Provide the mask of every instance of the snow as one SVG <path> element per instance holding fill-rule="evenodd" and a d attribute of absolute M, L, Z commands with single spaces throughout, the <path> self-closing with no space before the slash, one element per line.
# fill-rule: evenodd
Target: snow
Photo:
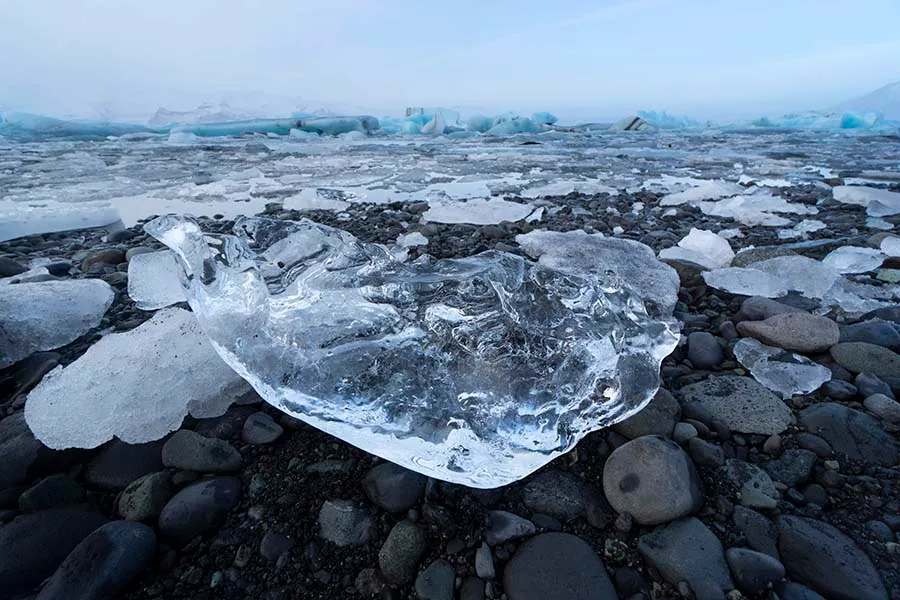
<path fill-rule="evenodd" d="M 78 448 L 95 448 L 116 437 L 127 443 L 142 443 L 156 440 L 177 429 L 188 413 L 198 418 L 214 417 L 223 414 L 232 402 L 250 391 L 248 384 L 219 358 L 191 312 L 178 308 L 169 308 L 159 312 L 151 319 L 129 332 L 109 334 L 90 347 L 85 354 L 66 367 L 58 367 L 46 375 L 26 399 L 25 417 L 30 429 L 41 442 L 53 449 Z"/>
<path fill-rule="evenodd" d="M 735 255 L 727 240 L 713 232 L 692 228 L 688 235 L 679 241 L 677 247 L 668 248 L 660 251 L 659 255 L 660 259 L 672 259 L 689 261 L 707 268 L 712 269 L 729 266 Z"/>
<path fill-rule="evenodd" d="M 157 252 L 134 255 L 128 263 L 128 294 L 138 308 L 142 310 L 157 310 L 186 300 L 181 282 L 180 268 L 177 264 L 174 254 L 170 251 L 165 250 Z"/>
<path fill-rule="evenodd" d="M 34 352 L 54 349 L 69 344 L 92 329 L 98 327 L 115 297 L 113 289 L 104 281 L 97 279 L 47 281 L 23 283 L 0 283 L 0 368 L 6 367 L 28 356 Z"/>

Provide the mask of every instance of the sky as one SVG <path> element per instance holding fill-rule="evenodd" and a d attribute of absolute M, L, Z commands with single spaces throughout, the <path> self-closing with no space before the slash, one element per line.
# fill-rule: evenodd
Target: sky
<path fill-rule="evenodd" d="M 0 0 L 0 110 L 23 110 L 57 116 L 103 116 L 135 119 L 150 115 L 158 106 L 184 110 L 205 102 L 263 106 L 275 111 L 304 106 L 370 112 L 377 116 L 401 113 L 406 106 L 455 106 L 474 112 L 550 110 L 572 121 L 618 117 L 646 108 L 702 118 L 749 117 L 827 107 L 900 79 L 900 0 L 558 0 L 554 1 L 460 0 L 442 3 L 427 0 Z"/>

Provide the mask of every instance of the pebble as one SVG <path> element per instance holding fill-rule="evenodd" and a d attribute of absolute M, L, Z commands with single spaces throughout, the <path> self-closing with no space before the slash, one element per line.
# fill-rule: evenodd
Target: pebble
<path fill-rule="evenodd" d="M 868 397 L 864 400 L 863 405 L 866 410 L 882 420 L 895 424 L 900 424 L 900 404 L 892 398 L 882 394 L 875 394 Z"/>
<path fill-rule="evenodd" d="M 125 520 L 140 521 L 147 521 L 156 519 L 166 504 L 174 494 L 174 488 L 171 475 L 168 471 L 159 471 L 145 476 L 133 482 L 119 495 L 117 503 L 119 513 Z"/>
<path fill-rule="evenodd" d="M 724 351 L 722 347 L 715 336 L 707 332 L 693 332 L 688 335 L 688 360 L 698 369 L 710 369 L 722 363 L 725 357 Z"/>
<path fill-rule="evenodd" d="M 688 441 L 688 453 L 696 464 L 701 467 L 708 468 L 715 468 L 724 465 L 725 461 L 725 454 L 722 447 L 714 443 L 708 442 L 699 438 L 694 438 Z"/>
<path fill-rule="evenodd" d="M 733 522 L 740 532 L 745 536 L 747 543 L 752 549 L 778 559 L 779 555 L 776 544 L 777 530 L 773 522 L 761 514 L 749 508 L 739 505 L 734 507 Z"/>
<path fill-rule="evenodd" d="M 672 434 L 672 438 L 676 443 L 683 444 L 687 443 L 690 440 L 698 436 L 698 431 L 692 424 L 684 422 L 678 422 L 675 427 Z"/>
<path fill-rule="evenodd" d="M 283 427 L 275 422 L 269 414 L 260 411 L 252 414 L 247 418 L 243 425 L 242 432 L 242 440 L 246 443 L 256 445 L 263 445 L 272 443 L 278 439 L 284 432 Z"/>
<path fill-rule="evenodd" d="M 318 520 L 321 537 L 341 547 L 364 544 L 374 537 L 375 529 L 375 524 L 368 511 L 349 500 L 326 500 L 319 511 Z"/>
<path fill-rule="evenodd" d="M 892 390 L 891 386 L 875 375 L 871 373 L 864 372 L 858 374 L 855 380 L 855 383 L 859 394 L 866 397 L 876 394 L 882 394 L 892 399 L 896 398 Z"/>
<path fill-rule="evenodd" d="M 737 325 L 738 333 L 744 336 L 752 337 L 767 345 L 802 353 L 821 353 L 840 341 L 840 331 L 838 325 L 830 319 L 802 312 L 792 312 L 771 316 L 762 321 L 743 321 Z"/>
<path fill-rule="evenodd" d="M 822 507 L 826 506 L 827 502 L 827 492 L 820 484 L 810 484 L 804 488 L 803 493 L 805 498 L 808 503 L 816 504 Z"/>
<path fill-rule="evenodd" d="M 726 553 L 726 559 L 735 582 L 740 591 L 751 595 L 759 593 L 765 590 L 772 584 L 782 579 L 785 574 L 785 567 L 776 559 L 766 554 L 742 548 L 730 548 Z"/>
<path fill-rule="evenodd" d="M 534 523 L 524 518 L 509 512 L 500 510 L 493 510 L 488 513 L 489 525 L 485 533 L 485 539 L 489 545 L 494 546 L 516 539 L 533 535 L 536 533 L 536 528 Z"/>
<path fill-rule="evenodd" d="M 763 451 L 770 455 L 777 455 L 781 451 L 782 445 L 782 439 L 780 435 L 776 434 L 767 438 L 763 446 Z"/>
<path fill-rule="evenodd" d="M 483 581 L 478 578 L 473 576 L 469 576 L 464 579 L 459 594 L 459 600 L 485 600 L 485 585 Z"/>
<path fill-rule="evenodd" d="M 552 532 L 538 535 L 522 544 L 504 568 L 503 585 L 509 600 L 546 600 L 552 598 L 564 598 L 568 600 L 617 600 L 617 595 L 601 559 L 587 542 L 576 536 L 566 533 Z"/>
<path fill-rule="evenodd" d="M 696 518 L 691 517 L 671 523 L 639 538 L 638 549 L 642 556 L 671 584 L 677 586 L 679 582 L 686 581 L 696 595 L 700 597 L 700 591 L 714 586 L 721 593 L 734 587 L 725 558 L 723 548 L 719 540 L 708 527 Z"/>
<path fill-rule="evenodd" d="M 633 439 L 647 435 L 661 435 L 665 437 L 670 437 L 682 411 L 678 402 L 669 391 L 661 387 L 648 404 L 639 412 L 613 426 L 614 431 L 628 438 Z"/>
<path fill-rule="evenodd" d="M 0 528 L 0 589 L 5 596 L 14 598 L 27 593 L 52 574 L 75 547 L 92 532 L 108 521 L 95 509 L 83 506 L 42 511 L 21 516 Z"/>
<path fill-rule="evenodd" d="M 720 420 L 732 430 L 743 433 L 754 433 L 766 435 L 783 433 L 791 423 L 793 416 L 789 407 L 778 397 L 751 378 L 731 375 L 711 377 L 704 381 L 686 386 L 681 391 L 683 405 L 698 404 L 710 414 L 713 420 Z"/>
<path fill-rule="evenodd" d="M 178 546 L 184 546 L 196 537 L 218 528 L 226 521 L 229 512 L 239 503 L 241 496 L 241 485 L 238 479 L 231 477 L 217 477 L 198 481 L 186 487 L 176 494 L 164 507 L 159 518 L 159 532 Z"/>
<path fill-rule="evenodd" d="M 93 273 L 102 271 L 105 267 L 114 267 L 119 264 L 126 262 L 125 254 L 122 250 L 116 249 L 107 249 L 91 253 L 81 262 L 81 270 L 86 273 Z"/>
<path fill-rule="evenodd" d="M 865 523 L 865 528 L 882 542 L 890 542 L 894 540 L 894 533 L 888 525 L 882 521 L 876 520 L 870 520 Z"/>
<path fill-rule="evenodd" d="M 741 505 L 753 508 L 771 509 L 776 507 L 779 499 L 779 495 L 771 479 L 767 473 L 755 465 L 736 459 L 727 459 L 725 469 L 725 474 L 728 479 L 738 490 L 738 498 Z"/>
<path fill-rule="evenodd" d="M 483 579 L 491 580 L 495 578 L 495 570 L 492 553 L 490 548 L 487 544 L 483 542 L 476 552 L 475 559 L 475 569 L 478 576 Z"/>
<path fill-rule="evenodd" d="M 414 588 L 418 600 L 454 600 L 454 594 L 455 574 L 452 566 L 445 559 L 439 559 L 433 562 L 416 577 Z"/>
<path fill-rule="evenodd" d="M 21 484 L 53 463 L 54 453 L 48 449 L 36 439 L 25 421 L 24 412 L 20 411 L 0 421 L 0 473 L 0 491 Z"/>
<path fill-rule="evenodd" d="M 162 449 L 166 441 L 162 440 L 140 444 L 129 444 L 115 439 L 88 465 L 85 476 L 86 480 L 93 485 L 107 490 L 116 491 L 122 490 L 134 481 L 148 474 L 160 471 L 164 468 L 162 460 Z"/>
<path fill-rule="evenodd" d="M 606 461 L 603 472 L 603 487 L 606 497 L 613 509 L 620 513 L 626 512 L 632 515 L 635 521 L 643 525 L 654 525 L 692 514 L 698 510 L 703 502 L 703 494 L 695 468 L 689 456 L 675 443 L 660 436 L 645 436 L 631 441 L 616 449 Z"/>
<path fill-rule="evenodd" d="M 428 537 L 425 531 L 413 523 L 405 519 L 393 526 L 378 554 L 379 565 L 382 573 L 388 581 L 397 585 L 406 585 L 412 582 L 415 578 L 418 565 L 428 549 Z"/>
<path fill-rule="evenodd" d="M 830 350 L 832 358 L 840 365 L 853 373 L 870 372 L 879 377 L 900 377 L 900 355 L 884 347 L 862 342 L 847 342 L 834 345 Z"/>
<path fill-rule="evenodd" d="M 207 418 L 198 420 L 194 431 L 202 436 L 210 438 L 216 438 L 224 440 L 230 440 L 236 438 L 242 431 L 245 420 L 252 414 L 256 412 L 252 406 L 232 406 L 225 414 L 218 417 Z"/>
<path fill-rule="evenodd" d="M 263 558 L 272 563 L 277 563 L 279 559 L 289 551 L 294 545 L 294 540 L 278 531 L 270 530 L 266 532 L 260 543 L 260 553 Z"/>
<path fill-rule="evenodd" d="M 425 476 L 389 462 L 385 462 L 373 467 L 366 475 L 363 480 L 363 484 L 366 494 L 373 503 L 389 512 L 397 513 L 406 511 L 416 505 L 423 496 L 427 479 Z"/>
<path fill-rule="evenodd" d="M 792 582 L 784 585 L 779 591 L 779 598 L 782 600 L 826 600 L 821 595 L 803 585 Z"/>
<path fill-rule="evenodd" d="M 585 511 L 585 486 L 583 480 L 573 474 L 551 469 L 536 474 L 528 478 L 523 489 L 523 504 L 531 511 L 550 515 L 565 522 L 582 515 Z"/>
<path fill-rule="evenodd" d="M 34 512 L 47 509 L 56 508 L 77 504 L 84 498 L 85 492 L 69 475 L 58 474 L 49 476 L 23 492 L 19 498 L 19 507 L 24 512 Z"/>
<path fill-rule="evenodd" d="M 85 538 L 65 559 L 38 595 L 36 600 L 105 600 L 115 597 L 144 571 L 151 563 L 157 546 L 156 537 L 152 529 L 144 524 L 124 521 L 115 521 L 101 526 Z"/>
<path fill-rule="evenodd" d="M 879 320 L 874 320 L 841 327 L 840 342 L 864 342 L 888 348 L 895 351 L 900 350 L 900 333 L 890 322 Z"/>
<path fill-rule="evenodd" d="M 810 518 L 783 515 L 776 520 L 779 533 L 778 546 L 781 558 L 790 577 L 810 586 L 829 599 L 842 600 L 888 600 L 888 595 L 879 575 L 868 556 L 848 537 L 831 525 Z"/>
<path fill-rule="evenodd" d="M 125 254 L 125 258 L 126 262 L 130 262 L 133 257 L 142 254 L 146 254 L 155 252 L 156 251 L 148 247 L 141 246 L 137 246 L 128 249 Z"/>
<path fill-rule="evenodd" d="M 780 314 L 799 313 L 804 313 L 803 309 L 795 308 L 768 298 L 758 297 L 753 296 L 743 301 L 738 317 L 739 321 L 759 321 L 767 319 Z"/>
<path fill-rule="evenodd" d="M 812 451 L 820 458 L 827 459 L 831 457 L 833 453 L 830 445 L 823 439 L 817 435 L 806 432 L 801 432 L 794 438 L 800 448 Z"/>
<path fill-rule="evenodd" d="M 0 278 L 10 277 L 24 273 L 28 271 L 27 267 L 11 259 L 4 257 L 0 257 Z"/>
<path fill-rule="evenodd" d="M 799 413 L 800 422 L 808 431 L 817 435 L 826 440 L 834 451 L 851 459 L 887 466 L 892 466 L 897 463 L 898 451 L 896 440 L 882 429 L 877 420 L 869 415 L 834 403 L 820 403 L 805 409 Z"/>
<path fill-rule="evenodd" d="M 828 397 L 837 400 L 849 400 L 856 396 L 858 392 L 856 386 L 849 382 L 838 379 L 832 379 L 824 384 L 821 389 Z"/>
<path fill-rule="evenodd" d="M 814 452 L 802 449 L 788 449 L 781 457 L 763 464 L 762 468 L 776 481 L 783 483 L 791 487 L 796 487 L 807 482 L 816 463 L 816 456 Z"/>
<path fill-rule="evenodd" d="M 203 473 L 225 473 L 239 470 L 242 465 L 242 459 L 240 453 L 226 441 L 213 438 L 208 438 L 189 430 L 179 430 L 173 434 L 165 444 L 162 451 L 163 464 L 168 467 Z"/>

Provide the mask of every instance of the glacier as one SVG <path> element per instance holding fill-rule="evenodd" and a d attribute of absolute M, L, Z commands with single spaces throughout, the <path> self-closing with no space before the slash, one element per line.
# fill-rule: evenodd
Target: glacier
<path fill-rule="evenodd" d="M 638 243 L 593 236 L 594 247 L 612 246 L 606 257 L 588 251 L 592 272 L 568 261 L 565 270 L 555 268 L 545 240 L 530 238 L 533 253 L 544 254 L 538 262 L 494 250 L 466 258 L 435 260 L 425 255 L 407 264 L 380 245 L 362 243 L 347 232 L 306 221 L 293 222 L 244 217 L 235 224 L 235 235 L 205 235 L 193 219 L 169 214 L 145 225 L 146 231 L 171 248 L 179 257 L 188 302 L 219 355 L 272 405 L 369 452 L 423 474 L 472 487 L 493 488 L 518 480 L 571 449 L 587 433 L 626 418 L 646 405 L 659 386 L 659 362 L 673 350 L 679 337 L 671 312 L 677 297 L 677 273 L 654 258 L 652 250 Z M 662 273 L 667 285 L 653 285 L 653 273 Z M 636 281 L 654 292 L 642 294 L 631 286 Z M 644 302 L 661 312 L 657 317 L 647 313 Z"/>

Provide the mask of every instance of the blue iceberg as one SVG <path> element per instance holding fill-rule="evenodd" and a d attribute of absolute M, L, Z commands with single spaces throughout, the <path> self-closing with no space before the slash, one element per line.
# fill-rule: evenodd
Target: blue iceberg
<path fill-rule="evenodd" d="M 16 112 L 0 113 L 0 135 L 12 139 L 30 139 L 39 140 L 57 138 L 84 140 L 101 139 L 112 136 L 119 136 L 138 133 L 164 133 L 168 131 L 154 129 L 141 125 L 88 120 L 64 120 L 27 113 Z"/>
<path fill-rule="evenodd" d="M 655 127 L 659 129 L 690 129 L 707 128 L 713 126 L 710 122 L 702 122 L 686 117 L 671 115 L 663 111 L 638 111 L 637 116 Z"/>
<path fill-rule="evenodd" d="M 549 112 L 536 112 L 531 116 L 531 120 L 537 123 L 551 125 L 557 122 L 557 117 Z"/>

